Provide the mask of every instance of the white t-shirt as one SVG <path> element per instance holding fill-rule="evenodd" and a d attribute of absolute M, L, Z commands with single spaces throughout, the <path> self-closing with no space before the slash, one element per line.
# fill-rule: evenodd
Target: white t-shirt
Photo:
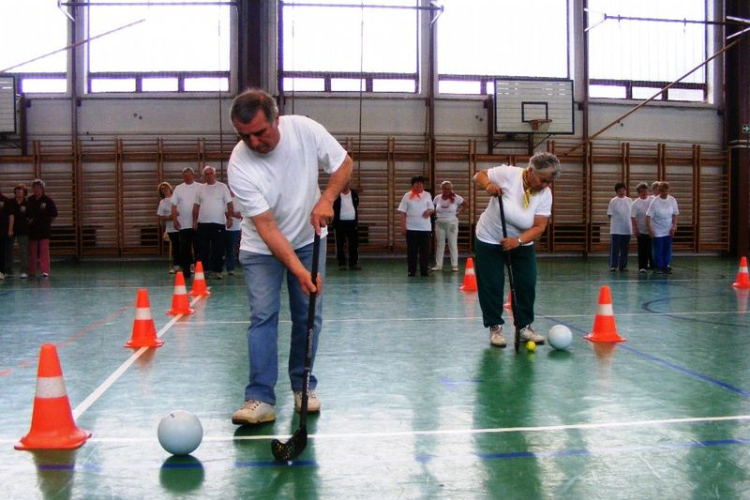
<path fill-rule="evenodd" d="M 644 199 L 639 197 L 634 199 L 631 208 L 631 217 L 636 219 L 638 229 L 641 234 L 648 235 L 648 228 L 645 221 L 646 219 L 646 212 L 653 198 L 649 197 Z"/>
<path fill-rule="evenodd" d="M 160 201 L 157 210 L 157 216 L 165 216 L 167 217 L 171 215 L 171 206 L 172 206 L 170 198 L 165 198 Z M 169 220 L 165 222 L 165 230 L 169 233 L 179 232 L 174 228 L 173 221 Z"/>
<path fill-rule="evenodd" d="M 505 165 L 488 169 L 488 176 L 490 181 L 500 186 L 503 192 L 502 197 L 508 235 L 510 237 L 517 237 L 533 226 L 535 216 L 550 217 L 552 205 L 552 193 L 548 186 L 530 197 L 528 207 L 524 208 L 523 168 Z M 492 196 L 487 207 L 480 217 L 476 229 L 476 238 L 485 243 L 499 245 L 503 235 L 499 204 L 497 197 Z M 533 244 L 533 241 L 524 244 L 526 245 Z"/>
<path fill-rule="evenodd" d="M 610 222 L 610 235 L 632 235 L 631 210 L 633 201 L 626 196 L 621 198 L 617 196 L 610 200 L 609 206 L 606 214 L 611 217 Z"/>
<path fill-rule="evenodd" d="M 279 122 L 280 140 L 275 149 L 267 154 L 257 153 L 240 141 L 235 147 L 229 160 L 228 171 L 229 184 L 239 203 L 243 217 L 241 243 L 241 250 L 268 255 L 272 253 L 257 231 L 251 218 L 268 211 L 272 214 L 279 229 L 295 250 L 313 242 L 315 231 L 310 221 L 310 213 L 320 197 L 320 189 L 318 183 L 319 165 L 327 173 L 334 173 L 343 163 L 347 154 L 341 145 L 319 124 L 305 116 L 281 116 Z M 327 236 L 327 230 L 323 228 L 321 237 Z"/>
<path fill-rule="evenodd" d="M 233 222 L 231 227 L 226 227 L 226 231 L 240 231 L 241 227 L 242 217 L 236 217 L 232 216 L 232 220 Z M 234 212 L 239 212 L 240 210 L 239 202 L 237 200 L 235 196 L 231 196 L 231 200 L 233 204 L 233 208 Z"/>
<path fill-rule="evenodd" d="M 179 215 L 178 220 L 182 229 L 193 229 L 193 220 L 192 213 L 197 193 L 202 184 L 194 182 L 190 185 L 183 183 L 175 187 L 171 198 L 171 202 L 177 209 Z"/>
<path fill-rule="evenodd" d="M 651 217 L 651 224 L 655 237 L 669 236 L 672 225 L 672 216 L 679 214 L 678 205 L 675 198 L 669 194 L 666 199 L 660 197 L 654 197 L 647 210 L 646 215 Z"/>
<path fill-rule="evenodd" d="M 398 211 L 406 214 L 406 229 L 412 231 L 431 231 L 432 227 L 430 217 L 424 217 L 423 215 L 426 210 L 434 210 L 434 206 L 430 194 L 423 190 L 418 197 L 411 198 L 412 193 L 409 190 L 403 197 L 398 207 Z"/>
<path fill-rule="evenodd" d="M 340 193 L 341 204 L 340 209 L 339 219 L 343 221 L 351 221 L 355 220 L 356 216 L 356 212 L 353 203 L 351 190 L 348 194 Z"/>
<path fill-rule="evenodd" d="M 198 223 L 212 223 L 225 225 L 226 221 L 226 216 L 227 206 L 232 200 L 230 192 L 228 188 L 224 183 L 216 181 L 214 184 L 203 184 L 197 192 L 195 204 L 200 205 L 198 217 Z"/>
<path fill-rule="evenodd" d="M 457 210 L 464 202 L 463 198 L 456 194 L 452 203 L 450 199 L 443 199 L 442 193 L 434 198 L 433 202 L 436 212 L 436 216 L 437 220 L 447 220 L 452 222 L 457 221 Z"/>

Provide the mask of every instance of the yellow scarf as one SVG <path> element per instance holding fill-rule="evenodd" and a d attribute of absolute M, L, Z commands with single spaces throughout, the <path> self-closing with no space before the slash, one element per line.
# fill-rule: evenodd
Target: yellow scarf
<path fill-rule="evenodd" d="M 530 197 L 536 194 L 531 191 L 531 187 L 529 182 L 527 178 L 528 170 L 524 170 L 522 176 L 524 192 L 524 209 L 528 209 L 530 202 Z"/>

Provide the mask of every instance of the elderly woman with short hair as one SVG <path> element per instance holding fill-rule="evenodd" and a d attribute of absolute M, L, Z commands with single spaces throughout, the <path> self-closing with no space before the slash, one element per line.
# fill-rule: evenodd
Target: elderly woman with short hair
<path fill-rule="evenodd" d="M 671 274 L 672 243 L 677 226 L 677 218 L 679 211 L 676 199 L 669 194 L 670 186 L 668 182 L 660 182 L 659 187 L 659 195 L 652 200 L 646 213 L 646 223 L 653 242 L 653 254 L 655 274 Z"/>
<path fill-rule="evenodd" d="M 429 276 L 429 257 L 431 242 L 432 226 L 430 217 L 434 212 L 434 206 L 430 194 L 424 191 L 425 179 L 421 176 L 414 176 L 411 180 L 411 190 L 404 194 L 397 210 L 402 213 L 402 234 L 406 236 L 407 248 L 407 258 L 408 276 L 415 276 L 418 261 L 421 276 Z"/>
<path fill-rule="evenodd" d="M 452 270 L 458 272 L 458 250 L 457 241 L 459 225 L 459 221 L 458 217 L 462 211 L 468 204 L 464 199 L 453 191 L 451 181 L 447 180 L 441 183 L 441 194 L 434 198 L 433 203 L 435 207 L 436 219 L 435 223 L 436 243 L 436 265 L 431 269 L 438 271 L 442 269 L 446 239 L 449 247 Z"/>
<path fill-rule="evenodd" d="M 550 153 L 539 153 L 532 156 L 527 167 L 503 165 L 478 172 L 474 177 L 475 184 L 493 197 L 477 223 L 475 245 L 475 271 L 477 280 L 479 301 L 482 312 L 484 326 L 489 328 L 491 345 L 504 348 L 507 344 L 502 331 L 505 270 L 506 257 L 512 269 L 515 289 L 513 309 L 514 326 L 520 331 L 520 341 L 532 341 L 542 345 L 546 340 L 533 330 L 535 295 L 537 272 L 534 241 L 544 233 L 551 215 L 552 203 L 552 193 L 550 186 L 560 173 L 560 163 L 556 156 Z M 499 201 L 502 200 L 507 228 L 507 237 L 504 236 Z"/>

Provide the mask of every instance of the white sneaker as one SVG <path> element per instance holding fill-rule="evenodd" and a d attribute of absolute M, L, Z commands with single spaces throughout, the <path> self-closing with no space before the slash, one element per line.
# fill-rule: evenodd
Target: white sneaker
<path fill-rule="evenodd" d="M 44 278 L 48 278 L 49 277 L 49 273 L 43 273 L 40 275 Z"/>
<path fill-rule="evenodd" d="M 503 330 L 501 325 L 494 325 L 490 327 L 490 342 L 492 346 L 504 348 L 507 345 L 506 340 L 503 335 Z"/>
<path fill-rule="evenodd" d="M 539 335 L 532 329 L 530 325 L 520 330 L 520 340 L 523 342 L 533 341 L 536 345 L 542 345 L 545 343 L 545 339 L 543 336 Z"/>
<path fill-rule="evenodd" d="M 441 271 L 442 269 L 442 267 L 440 266 L 435 266 L 431 268 L 431 270 L 436 271 Z"/>
<path fill-rule="evenodd" d="M 20 276 L 20 278 L 25 279 L 28 277 L 27 274 L 28 273 L 21 273 Z"/>
<path fill-rule="evenodd" d="M 308 390 L 308 413 L 316 413 L 320 412 L 321 406 L 321 402 L 314 390 Z M 299 413 L 301 411 L 302 399 L 302 391 L 295 391 L 294 393 L 295 411 Z"/>
<path fill-rule="evenodd" d="M 175 265 L 171 267 L 169 271 L 169 274 L 174 274 L 178 271 L 180 270 L 179 266 Z"/>
<path fill-rule="evenodd" d="M 452 266 L 452 270 L 453 272 L 457 272 L 459 269 L 459 267 L 457 266 Z"/>
<path fill-rule="evenodd" d="M 0 273 L 0 280 L 4 280 L 5 279 L 5 275 L 1 272 Z"/>
<path fill-rule="evenodd" d="M 243 405 L 243 406 L 232 415 L 232 423 L 236 425 L 255 425 L 266 422 L 271 422 L 275 420 L 274 406 L 267 403 L 255 400 L 247 400 Z"/>

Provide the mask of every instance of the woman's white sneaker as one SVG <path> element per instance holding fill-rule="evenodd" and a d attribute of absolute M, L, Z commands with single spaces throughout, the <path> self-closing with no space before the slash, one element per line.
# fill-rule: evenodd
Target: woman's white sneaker
<path fill-rule="evenodd" d="M 545 343 L 545 339 L 543 336 L 539 335 L 532 329 L 530 325 L 520 330 L 520 338 L 522 342 L 526 342 L 531 341 L 538 345 L 542 345 Z"/>
<path fill-rule="evenodd" d="M 256 425 L 261 423 L 274 421 L 275 417 L 274 406 L 267 403 L 256 400 L 247 400 L 240 409 L 235 412 L 232 416 L 232 423 L 236 425 Z"/>
<path fill-rule="evenodd" d="M 494 325 L 490 327 L 490 342 L 492 346 L 504 348 L 507 345 L 506 340 L 503 335 L 502 325 Z"/>

